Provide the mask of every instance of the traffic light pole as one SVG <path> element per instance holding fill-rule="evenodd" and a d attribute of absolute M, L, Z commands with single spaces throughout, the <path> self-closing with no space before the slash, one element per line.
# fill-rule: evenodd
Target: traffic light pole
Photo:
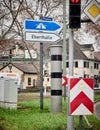
<path fill-rule="evenodd" d="M 74 60 L 74 31 L 71 29 L 69 29 L 69 77 L 72 77 L 73 75 Z M 67 118 L 67 129 L 65 130 L 74 130 L 74 117 L 72 116 L 70 116 L 70 99 L 69 101 L 70 97 L 70 84 L 68 80 L 68 105 Z"/>

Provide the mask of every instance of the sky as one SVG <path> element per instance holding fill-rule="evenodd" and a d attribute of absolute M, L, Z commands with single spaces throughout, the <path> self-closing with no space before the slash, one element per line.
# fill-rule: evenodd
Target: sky
<path fill-rule="evenodd" d="M 75 33 L 75 37 L 77 41 L 81 44 L 92 44 L 96 43 L 95 36 L 94 36 L 89 33 L 90 32 L 86 33 L 84 24 L 80 24 L 83 26 L 76 32 Z M 60 9 L 59 7 L 56 11 L 56 12 L 53 13 L 52 12 L 51 17 L 55 16 L 55 13 L 60 15 L 61 17 L 60 16 L 58 20 L 63 20 L 63 8 L 62 10 L 63 6 L 62 5 Z M 66 22 L 67 25 L 68 23 L 69 15 L 68 17 L 69 11 L 69 3 L 68 2 L 70 1 L 66 0 L 66 16 L 67 22 L 66 20 L 67 24 Z M 82 12 L 82 17 L 85 16 L 84 12 Z M 89 2 L 94 0 L 88 0 Z M 95 0 L 99 2 L 100 2 L 100 0 Z M 57 20 L 55 17 L 54 21 Z M 81 1 L 82 3 L 85 1 Z M 58 22 L 59 24 L 59 21 L 55 21 Z M 63 26 L 63 21 L 62 24 Z"/>

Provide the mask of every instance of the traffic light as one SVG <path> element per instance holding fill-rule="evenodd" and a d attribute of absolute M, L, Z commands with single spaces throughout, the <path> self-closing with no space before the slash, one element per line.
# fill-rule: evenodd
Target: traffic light
<path fill-rule="evenodd" d="M 69 28 L 76 29 L 81 27 L 81 0 L 69 0 Z"/>

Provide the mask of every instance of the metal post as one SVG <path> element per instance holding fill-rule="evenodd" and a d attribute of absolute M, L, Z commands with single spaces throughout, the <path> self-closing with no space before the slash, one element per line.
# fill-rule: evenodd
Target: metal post
<path fill-rule="evenodd" d="M 82 117 L 84 116 L 80 115 L 79 118 L 79 120 L 80 130 L 82 130 Z"/>
<path fill-rule="evenodd" d="M 72 29 L 69 29 L 69 76 L 73 76 L 73 72 L 74 62 L 74 33 Z M 70 84 L 68 84 L 68 110 L 67 117 L 68 115 L 67 120 L 67 130 L 74 130 L 74 118 L 72 115 L 71 117 L 69 113 L 70 109 L 69 107 L 70 107 L 69 103 L 70 105 L 70 100 L 69 102 L 70 96 Z"/>
<path fill-rule="evenodd" d="M 40 42 L 40 109 L 43 109 L 43 43 Z"/>
<path fill-rule="evenodd" d="M 66 0 L 63 0 L 63 76 L 66 76 Z M 64 100 L 66 100 L 66 86 L 64 86 Z"/>
<path fill-rule="evenodd" d="M 43 44 L 44 43 L 40 42 L 40 109 L 43 109 L 43 88 L 44 90 L 43 85 Z M 41 21 L 43 19 L 43 15 L 41 13 L 40 18 Z M 42 1 L 41 0 L 41 2 L 42 2 Z"/>
<path fill-rule="evenodd" d="M 57 113 L 62 112 L 62 46 L 58 45 L 52 45 L 51 48 L 51 112 L 53 113 Z"/>

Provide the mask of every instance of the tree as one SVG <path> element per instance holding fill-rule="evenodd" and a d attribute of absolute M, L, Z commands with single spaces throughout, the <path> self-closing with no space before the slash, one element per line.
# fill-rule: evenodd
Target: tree
<path fill-rule="evenodd" d="M 29 0 L 1 0 L 0 3 L 0 28 L 1 32 L 0 36 L 1 40 L 6 39 L 10 39 L 18 37 L 18 36 L 23 37 L 24 33 L 23 35 L 23 30 L 24 20 L 27 19 L 39 19 L 40 15 L 43 14 L 43 16 L 48 16 L 61 5 L 61 0 L 31 0 L 33 1 Z"/>
<path fill-rule="evenodd" d="M 94 43 L 98 49 L 99 47 L 100 49 L 100 32 L 99 34 L 100 30 L 100 19 L 95 23 L 91 22 L 93 21 L 89 22 L 83 24 L 85 25 L 82 24 L 80 25 L 84 25 L 81 27 L 85 26 L 85 27 L 80 29 L 76 34 L 76 38 L 79 39 L 82 33 L 81 30 L 86 33 L 90 33 L 91 35 L 95 36 L 96 42 Z M 82 10 L 81 8 L 82 12 L 81 10 L 82 15 L 81 13 L 81 19 L 88 19 L 90 18 L 85 15 L 83 9 L 84 11 L 84 9 L 87 5 L 89 1 L 90 0 L 85 0 L 83 1 L 81 0 L 82 4 Z"/>
<path fill-rule="evenodd" d="M 40 15 L 43 14 L 43 16 L 50 16 L 56 10 L 61 6 L 61 0 L 30 0 L 1 0 L 0 3 L 0 31 L 1 29 L 0 38 L 0 44 L 2 44 L 4 39 L 14 39 L 20 37 L 24 42 L 24 20 L 27 19 L 39 19 Z M 60 15 L 58 14 L 57 14 L 58 16 Z M 28 45 L 25 46 L 28 47 Z M 54 19 L 54 16 L 53 17 Z"/>
<path fill-rule="evenodd" d="M 31 58 L 32 63 L 33 65 L 36 69 L 39 75 L 39 69 L 33 60 L 29 49 L 29 45 L 24 41 L 24 20 L 27 19 L 39 19 L 41 14 L 44 16 L 50 16 L 52 13 L 52 15 L 54 19 L 53 12 L 56 10 L 61 6 L 62 0 L 30 0 L 1 0 L 0 3 L 0 45 L 2 46 L 5 41 L 5 40 L 9 39 L 13 41 L 17 38 L 19 37 L 23 42 L 22 43 L 27 49 Z M 58 15 L 59 17 L 59 14 Z"/>
<path fill-rule="evenodd" d="M 48 16 L 52 17 L 54 21 L 61 22 L 62 24 L 63 7 L 62 0 L 0 0 L 0 44 L 2 44 L 4 39 L 12 39 L 12 40 L 19 37 L 24 41 L 24 20 L 27 19 L 39 19 L 40 15 L 43 14 L 43 16 Z M 90 23 L 85 25 L 88 26 L 86 30 L 87 31 L 91 31 L 92 34 L 95 34 L 97 39 L 99 39 L 100 26 L 100 21 L 95 24 Z M 88 0 L 81 1 L 82 3 L 82 11 L 88 2 Z M 26 44 L 25 42 L 24 46 Z M 67 4 L 68 6 L 68 3 Z M 68 8 L 67 9 L 68 11 Z"/>

